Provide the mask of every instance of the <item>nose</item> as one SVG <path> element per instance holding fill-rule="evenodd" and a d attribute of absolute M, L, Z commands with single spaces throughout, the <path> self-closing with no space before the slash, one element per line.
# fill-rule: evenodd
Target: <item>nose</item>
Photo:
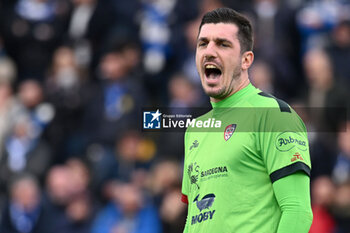
<path fill-rule="evenodd" d="M 214 58 L 217 56 L 216 48 L 215 47 L 215 43 L 211 42 L 209 42 L 205 49 L 204 53 L 204 57 L 207 59 Z"/>

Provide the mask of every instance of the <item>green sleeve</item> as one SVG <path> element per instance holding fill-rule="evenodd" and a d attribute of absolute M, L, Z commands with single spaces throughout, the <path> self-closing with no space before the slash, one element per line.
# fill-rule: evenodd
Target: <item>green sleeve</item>
<path fill-rule="evenodd" d="M 313 216 L 312 214 L 310 196 L 310 179 L 306 174 L 299 171 L 290 175 L 284 177 L 280 179 L 273 183 L 273 188 L 276 198 L 281 210 L 281 216 L 279 224 L 277 233 L 306 233 L 309 231 L 312 221 Z"/>
<path fill-rule="evenodd" d="M 280 112 L 279 109 L 270 109 L 267 114 L 261 117 L 259 144 L 262 154 L 262 158 L 264 162 L 272 183 L 282 178 L 298 171 L 302 171 L 309 175 L 310 175 L 311 163 L 310 158 L 308 141 L 306 129 L 304 124 L 297 114 L 292 110 L 289 112 Z"/>

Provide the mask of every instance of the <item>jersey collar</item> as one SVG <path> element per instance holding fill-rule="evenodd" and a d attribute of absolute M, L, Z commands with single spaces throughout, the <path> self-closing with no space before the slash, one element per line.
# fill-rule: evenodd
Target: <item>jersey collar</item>
<path fill-rule="evenodd" d="M 240 99 L 248 93 L 253 91 L 255 88 L 250 82 L 247 86 L 237 92 L 226 98 L 218 102 L 211 102 L 213 109 L 218 108 L 225 108 L 234 106 Z"/>

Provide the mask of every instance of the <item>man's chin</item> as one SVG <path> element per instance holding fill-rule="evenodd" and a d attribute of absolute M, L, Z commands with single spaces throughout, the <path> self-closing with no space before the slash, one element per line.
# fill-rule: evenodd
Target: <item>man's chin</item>
<path fill-rule="evenodd" d="M 225 92 L 224 90 L 206 90 L 205 92 L 209 97 L 219 100 L 224 99 L 226 97 Z"/>

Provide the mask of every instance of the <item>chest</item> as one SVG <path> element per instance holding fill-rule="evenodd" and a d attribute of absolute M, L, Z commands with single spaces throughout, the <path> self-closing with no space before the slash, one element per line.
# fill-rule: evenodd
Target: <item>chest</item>
<path fill-rule="evenodd" d="M 258 170 L 262 168 L 263 164 L 257 144 L 256 135 L 252 132 L 245 132 L 239 131 L 238 125 L 231 127 L 229 123 L 228 128 L 225 125 L 225 130 L 221 132 L 213 132 L 193 134 L 190 138 L 187 153 L 187 164 L 194 166 L 199 172 L 199 177 L 206 177 L 214 174 L 237 173 L 249 173 L 249 170 Z"/>

